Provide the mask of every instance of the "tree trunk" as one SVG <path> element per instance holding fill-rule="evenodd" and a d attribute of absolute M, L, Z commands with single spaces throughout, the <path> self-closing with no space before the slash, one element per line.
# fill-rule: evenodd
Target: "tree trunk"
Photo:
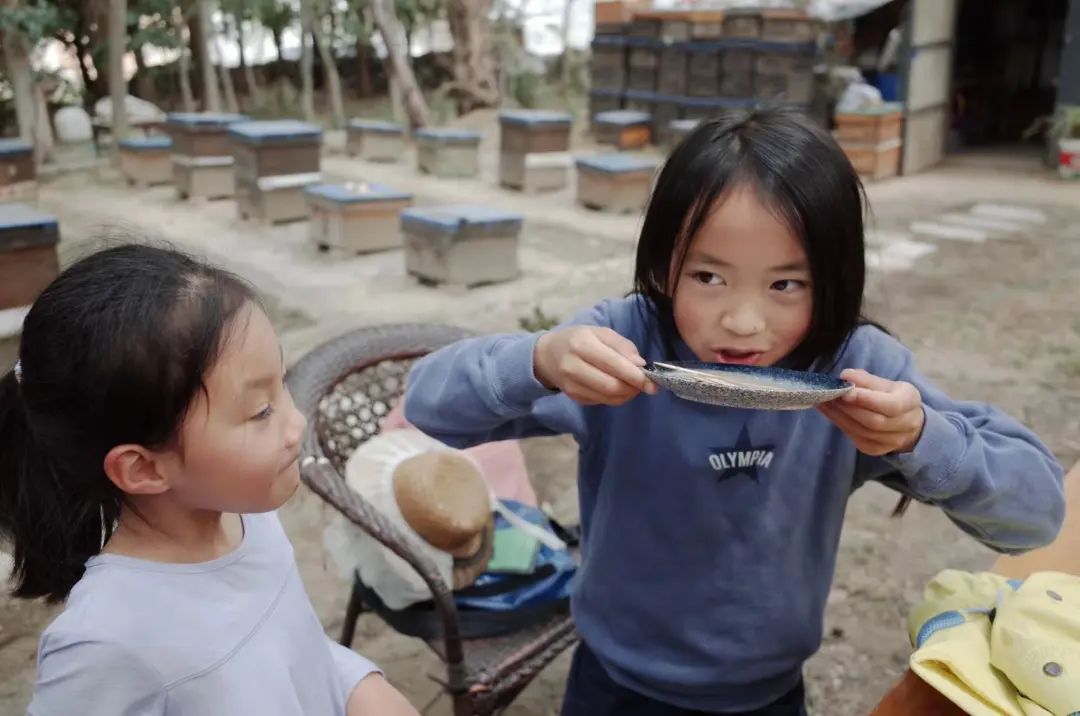
<path fill-rule="evenodd" d="M 45 82 L 36 82 L 33 88 L 33 92 L 36 121 L 35 125 L 33 142 L 35 151 L 35 162 L 39 166 L 52 156 L 55 145 L 55 139 L 48 109 Z M 56 88 L 55 83 L 50 81 L 49 92 Z"/>
<path fill-rule="evenodd" d="M 282 62 L 282 34 L 280 28 L 275 27 L 270 28 L 277 62 Z"/>
<path fill-rule="evenodd" d="M 231 71 L 227 66 L 224 60 L 224 54 L 221 49 L 224 38 L 222 33 L 218 33 L 216 27 L 209 31 L 213 33 L 214 45 L 218 52 L 219 59 L 218 68 L 221 83 L 224 93 L 225 107 L 227 111 L 234 114 L 239 113 L 239 105 L 236 94 Z"/>
<path fill-rule="evenodd" d="M 193 44 L 198 53 L 198 61 L 201 70 L 203 97 L 203 111 L 210 112 L 221 112 L 221 98 L 209 51 L 209 40 L 213 31 L 211 17 L 210 0 L 197 0 L 197 15 L 194 19 L 198 27 L 198 32 L 193 34 Z"/>
<path fill-rule="evenodd" d="M 459 113 L 465 113 L 477 108 L 498 106 L 500 97 L 495 60 L 491 41 L 490 0 L 449 0 L 447 8 L 448 19 L 453 42 L 454 81 L 453 86 Z"/>
<path fill-rule="evenodd" d="M 128 131 L 128 119 L 126 111 L 127 90 L 123 72 L 123 60 L 126 49 L 127 39 L 126 22 L 127 0 L 109 0 L 108 27 L 108 79 L 112 110 L 111 132 L 114 156 L 118 158 L 120 141 L 126 138 Z"/>
<path fill-rule="evenodd" d="M 190 68 L 190 34 L 185 32 L 187 26 L 184 20 L 182 12 L 179 7 L 175 7 L 173 17 L 173 24 L 179 40 L 179 57 L 177 63 L 181 93 L 183 112 L 195 112 L 195 103 L 191 85 Z"/>
<path fill-rule="evenodd" d="M 255 107 L 261 107 L 264 101 L 261 88 L 258 82 L 254 69 L 245 57 L 245 46 L 246 38 L 243 27 L 244 23 L 243 18 L 237 18 L 238 46 L 239 52 L 240 64 L 243 70 L 250 100 Z"/>
<path fill-rule="evenodd" d="M 301 106 L 304 118 L 308 121 L 315 121 L 313 63 L 313 53 L 310 42 L 313 29 L 313 19 L 312 0 L 300 0 L 301 26 L 301 59 L 300 63 L 301 85 Z"/>
<path fill-rule="evenodd" d="M 392 0 L 373 0 L 372 4 L 374 24 L 382 37 L 388 53 L 390 81 L 397 83 L 403 97 L 403 101 L 410 124 L 413 128 L 426 126 L 429 122 L 429 110 L 414 75 L 404 43 L 402 26 L 396 15 Z"/>
<path fill-rule="evenodd" d="M 564 91 L 569 90 L 571 75 L 569 38 L 574 0 L 565 0 L 561 29 L 561 37 L 563 48 L 559 61 L 560 81 Z"/>
<path fill-rule="evenodd" d="M 28 42 L 25 37 L 12 29 L 2 33 L 0 40 L 2 46 L 4 65 L 13 89 L 15 109 L 20 138 L 28 142 L 34 141 L 34 128 L 37 119 L 34 100 L 32 68 L 30 63 Z"/>
<path fill-rule="evenodd" d="M 321 18 L 314 23 L 312 37 L 320 56 L 323 65 L 325 85 L 330 96 L 333 128 L 338 129 L 344 128 L 346 121 L 340 77 L 330 43 L 322 33 L 322 23 Z"/>
<path fill-rule="evenodd" d="M 358 92 L 360 97 L 364 98 L 371 97 L 374 93 L 370 48 L 369 45 L 358 42 L 356 50 L 358 63 Z"/>

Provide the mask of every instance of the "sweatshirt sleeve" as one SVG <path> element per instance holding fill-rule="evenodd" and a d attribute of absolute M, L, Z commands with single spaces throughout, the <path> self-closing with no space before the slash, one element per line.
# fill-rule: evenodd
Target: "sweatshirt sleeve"
<path fill-rule="evenodd" d="M 363 679 L 373 674 L 382 674 L 381 670 L 367 658 L 327 637 L 333 662 L 343 688 L 343 704 L 347 703 L 356 687 Z"/>
<path fill-rule="evenodd" d="M 424 432 L 452 446 L 461 448 L 492 441 L 545 435 L 572 434 L 583 446 L 587 439 L 584 407 L 562 394 L 549 390 L 535 378 L 533 357 L 536 344 L 542 332 L 494 335 L 463 340 L 433 353 L 418 361 L 410 373 L 404 398 L 406 419 Z M 609 301 L 579 313 L 559 328 L 577 325 L 611 326 Z"/>
<path fill-rule="evenodd" d="M 925 423 L 922 434 L 913 451 L 873 458 L 861 454 L 856 481 L 880 480 L 916 499 L 939 506 L 953 522 L 987 546 L 1001 553 L 1017 553 L 1042 546 L 1054 540 L 1064 519 L 1063 469 L 1048 448 L 1028 429 L 993 406 L 972 402 L 954 401 L 916 370 L 911 352 L 878 329 L 867 329 L 875 358 L 866 369 L 882 377 L 914 384 L 922 394 Z"/>
<path fill-rule="evenodd" d="M 83 716 L 152 716 L 165 713 L 167 696 L 160 674 L 150 665 L 143 662 L 120 646 L 98 642 L 67 639 L 62 635 L 48 634 L 43 639 L 38 660 L 37 677 L 33 696 L 27 712 L 29 716 L 48 716 L 77 713 Z"/>

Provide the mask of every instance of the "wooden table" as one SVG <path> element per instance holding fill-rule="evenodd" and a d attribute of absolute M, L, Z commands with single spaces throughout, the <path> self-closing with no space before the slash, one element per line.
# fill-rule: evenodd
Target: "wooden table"
<path fill-rule="evenodd" d="M 1080 576 L 1080 462 L 1066 475 L 1065 482 L 1067 510 L 1065 522 L 1057 539 L 1050 546 L 1019 556 L 1002 556 L 993 564 L 992 571 L 1005 577 L 1022 579 L 1033 573 L 1043 571 L 1056 571 Z M 870 715 L 874 716 L 963 716 L 964 712 L 909 670 L 901 681 L 888 693 Z"/>

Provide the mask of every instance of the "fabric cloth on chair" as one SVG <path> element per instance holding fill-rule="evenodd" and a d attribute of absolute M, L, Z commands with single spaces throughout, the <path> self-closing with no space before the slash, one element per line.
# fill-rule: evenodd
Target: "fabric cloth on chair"
<path fill-rule="evenodd" d="M 972 716 L 1070 716 L 1080 714 L 1080 578 L 1056 572 L 1035 573 L 1022 582 L 989 573 L 974 574 L 948 569 L 937 576 L 926 588 L 924 601 L 911 612 L 909 619 L 910 638 L 916 649 L 909 663 L 917 675 Z"/>

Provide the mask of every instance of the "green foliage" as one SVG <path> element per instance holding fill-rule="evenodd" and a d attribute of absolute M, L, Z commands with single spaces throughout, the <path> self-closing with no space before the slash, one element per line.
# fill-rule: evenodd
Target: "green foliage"
<path fill-rule="evenodd" d="M 76 18 L 73 12 L 69 9 L 49 0 L 26 0 L 16 6 L 0 8 L 0 31 L 7 32 L 12 31 L 25 36 L 32 45 L 45 38 L 51 36 L 67 27 L 74 25 Z"/>
<path fill-rule="evenodd" d="M 519 326 L 526 331 L 532 333 L 551 329 L 559 324 L 559 319 L 544 313 L 540 306 L 535 306 L 531 315 L 519 319 Z"/>
<path fill-rule="evenodd" d="M 128 7 L 127 24 L 129 31 L 129 44 L 132 49 L 139 50 L 145 45 L 151 45 L 162 48 L 180 48 L 181 42 L 171 22 L 171 16 L 174 3 L 170 0 L 138 0 Z"/>
<path fill-rule="evenodd" d="M 295 12 L 291 6 L 277 0 L 254 0 L 250 3 L 253 17 L 269 30 L 279 34 L 292 23 L 295 17 Z"/>

